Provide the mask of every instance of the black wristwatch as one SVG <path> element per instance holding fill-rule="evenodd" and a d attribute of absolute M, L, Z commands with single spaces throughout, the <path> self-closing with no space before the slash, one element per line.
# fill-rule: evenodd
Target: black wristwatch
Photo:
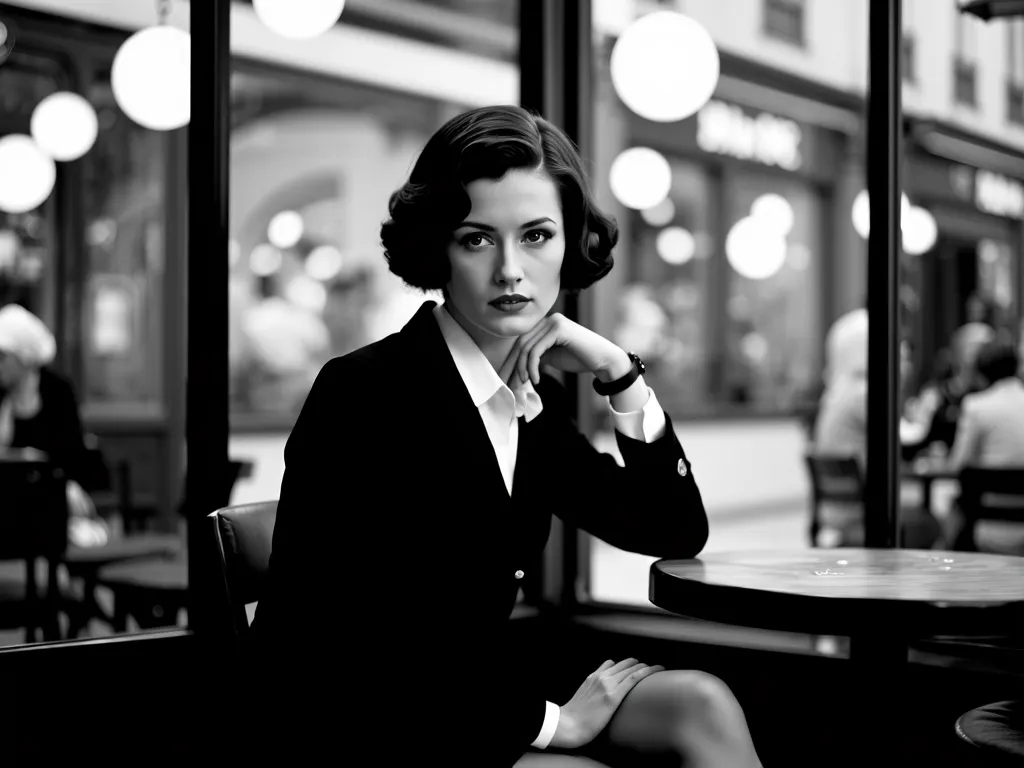
<path fill-rule="evenodd" d="M 596 376 L 593 382 L 593 388 L 600 396 L 609 396 L 617 394 L 625 390 L 634 383 L 634 381 L 646 372 L 646 366 L 639 356 L 633 352 L 627 352 L 628 357 L 632 361 L 633 365 L 631 369 L 627 374 L 620 378 L 607 383 L 602 383 Z"/>

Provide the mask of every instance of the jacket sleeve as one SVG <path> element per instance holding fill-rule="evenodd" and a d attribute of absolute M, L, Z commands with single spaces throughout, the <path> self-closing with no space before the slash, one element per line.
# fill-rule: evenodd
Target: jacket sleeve
<path fill-rule="evenodd" d="M 635 553 L 665 558 L 689 558 L 697 555 L 707 542 L 708 520 L 692 468 L 675 433 L 670 416 L 666 413 L 665 435 L 651 443 L 635 440 L 615 431 L 615 438 L 623 460 L 623 467 L 610 455 L 599 452 L 578 429 L 568 407 L 564 389 L 554 378 L 544 375 L 541 382 L 541 395 L 549 420 L 551 438 L 555 444 L 552 454 L 561 457 L 559 476 L 563 478 L 567 496 L 556 512 L 566 523 L 578 527 L 615 547 Z"/>

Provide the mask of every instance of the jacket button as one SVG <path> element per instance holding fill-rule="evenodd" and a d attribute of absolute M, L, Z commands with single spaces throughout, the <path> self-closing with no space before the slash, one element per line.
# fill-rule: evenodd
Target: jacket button
<path fill-rule="evenodd" d="M 524 576 L 524 571 L 520 569 L 515 572 L 514 577 L 518 580 L 523 578 Z"/>
<path fill-rule="evenodd" d="M 677 472 L 681 477 L 685 477 L 687 474 L 687 469 L 684 459 L 680 458 L 677 464 Z"/>

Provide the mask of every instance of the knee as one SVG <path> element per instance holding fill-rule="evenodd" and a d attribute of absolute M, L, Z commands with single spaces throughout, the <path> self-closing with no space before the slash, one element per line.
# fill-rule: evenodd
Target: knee
<path fill-rule="evenodd" d="M 708 673 L 696 670 L 673 670 L 658 673 L 657 677 L 664 677 L 659 683 L 665 687 L 666 696 L 662 699 L 666 707 L 665 715 L 676 727 L 676 732 L 686 732 L 695 728 L 709 734 L 717 733 L 722 735 L 732 732 L 743 716 L 738 702 L 727 684 L 717 677 Z"/>

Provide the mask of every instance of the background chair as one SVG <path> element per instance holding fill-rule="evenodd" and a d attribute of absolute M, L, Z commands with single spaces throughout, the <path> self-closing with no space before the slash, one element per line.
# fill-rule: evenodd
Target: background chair
<path fill-rule="evenodd" d="M 864 478 L 858 461 L 853 455 L 845 455 L 818 453 L 807 453 L 804 458 L 810 476 L 812 492 L 812 507 L 808 533 L 811 546 L 815 546 L 820 528 L 820 505 L 824 502 L 837 502 L 859 505 L 863 510 L 864 492 Z"/>
<path fill-rule="evenodd" d="M 961 492 L 958 502 L 964 525 L 955 537 L 954 549 L 962 551 L 978 551 L 975 539 L 975 528 L 979 520 L 1013 521 L 1024 523 L 1024 468 L 994 468 L 966 467 L 960 471 L 959 480 Z"/>
<path fill-rule="evenodd" d="M 127 617 L 132 616 L 141 628 L 155 628 L 177 624 L 178 611 L 187 606 L 188 584 L 187 550 L 182 546 L 170 557 L 144 557 L 104 565 L 98 569 L 93 584 L 109 589 L 114 594 L 114 609 L 110 620 L 116 632 L 127 631 Z M 219 507 L 227 507 L 237 480 L 252 473 L 253 465 L 250 461 L 230 460 L 224 478 Z M 183 505 L 179 511 L 188 518 L 188 512 Z"/>
<path fill-rule="evenodd" d="M 68 508 L 66 498 L 66 482 L 63 471 L 45 461 L 29 460 L 1 460 L 0 465 L 0 486 L 3 490 L 3 498 L 0 504 L 0 560 L 19 560 L 24 562 L 24 577 L 0 580 L 0 624 L 6 628 L 25 626 L 27 643 L 36 641 L 36 630 L 41 627 L 43 640 L 59 640 L 58 610 L 60 593 L 57 578 L 57 568 L 67 547 Z M 37 559 L 45 560 L 47 577 L 45 594 L 40 596 L 36 576 Z"/>
<path fill-rule="evenodd" d="M 223 508 L 209 515 L 218 556 L 223 585 L 229 607 L 232 638 L 237 648 L 241 648 L 248 641 L 249 621 L 246 606 L 258 601 L 263 591 L 268 571 L 278 502 L 275 500 Z"/>

